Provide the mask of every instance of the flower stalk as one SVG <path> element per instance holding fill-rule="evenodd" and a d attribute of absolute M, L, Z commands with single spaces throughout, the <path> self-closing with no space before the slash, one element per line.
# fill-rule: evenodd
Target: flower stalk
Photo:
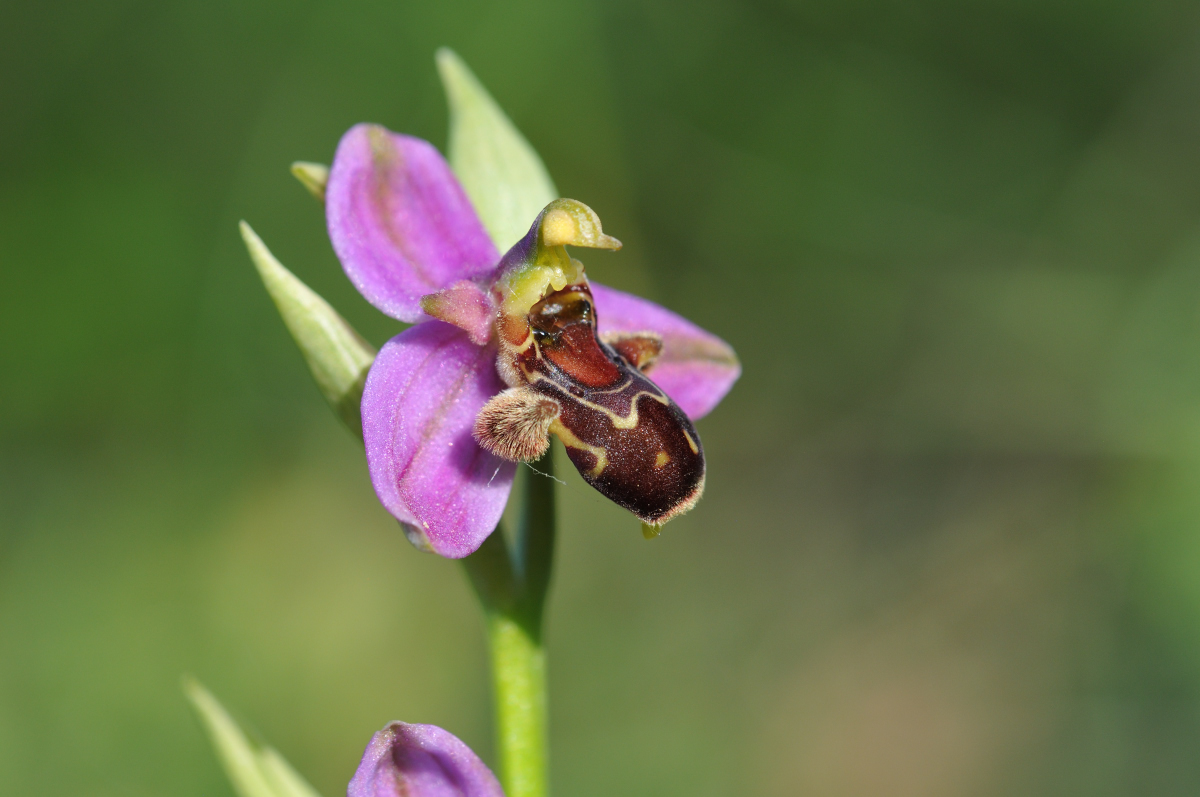
<path fill-rule="evenodd" d="M 527 474 L 521 516 L 510 548 L 500 533 L 492 534 L 477 551 L 462 561 L 484 610 L 492 673 L 495 734 L 501 777 L 507 797 L 544 797 L 548 794 L 547 737 L 547 683 L 543 626 L 544 610 L 551 575 L 556 531 L 552 453 L 548 452 L 537 464 L 537 471 Z"/>
<path fill-rule="evenodd" d="M 544 797 L 548 794 L 545 648 L 540 639 L 533 638 L 522 624 L 503 612 L 488 612 L 487 623 L 492 668 L 496 737 L 500 776 L 506 795 L 513 797 Z"/>

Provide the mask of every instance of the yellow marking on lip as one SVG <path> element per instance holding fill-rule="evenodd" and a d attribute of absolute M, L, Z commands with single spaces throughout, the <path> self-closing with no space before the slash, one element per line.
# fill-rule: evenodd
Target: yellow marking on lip
<path fill-rule="evenodd" d="M 570 430 L 563 425 L 559 419 L 552 421 L 549 431 L 559 437 L 564 445 L 573 448 L 592 454 L 596 459 L 596 465 L 588 471 L 588 475 L 594 478 L 599 476 L 607 466 L 608 462 L 607 453 L 603 448 L 591 445 L 581 440 Z"/>
<path fill-rule="evenodd" d="M 512 352 L 517 355 L 525 353 L 530 347 L 534 345 L 535 340 L 532 331 L 530 331 L 520 345 L 512 348 Z"/>
<path fill-rule="evenodd" d="M 682 429 L 683 433 L 686 438 L 689 445 L 691 449 L 694 454 L 699 454 L 699 449 L 696 443 L 686 429 Z"/>
<path fill-rule="evenodd" d="M 637 427 L 639 423 L 639 416 L 637 406 L 638 399 L 645 396 L 668 406 L 671 400 L 664 395 L 645 390 L 640 390 L 631 398 L 629 415 L 621 416 L 608 408 L 578 396 L 571 395 L 572 400 L 579 404 L 608 416 L 616 429 L 632 429 Z M 538 382 L 546 382 L 563 391 L 562 386 L 554 380 L 539 372 L 529 373 L 522 364 L 521 369 L 532 386 Z M 621 389 L 629 385 L 628 381 L 623 384 Z M 616 388 L 608 393 L 620 392 Z M 695 444 L 692 443 L 693 450 L 696 451 Z"/>
<path fill-rule="evenodd" d="M 605 389 L 590 389 L 589 392 L 595 395 L 606 395 L 619 393 L 625 390 L 635 381 L 633 376 L 626 375 L 623 381 L 616 387 Z M 657 392 L 653 393 L 648 389 L 641 389 L 641 393 L 647 395 L 651 395 L 659 402 L 665 404 L 670 404 L 670 398 L 652 383 L 648 383 L 648 388 L 654 388 Z"/>
<path fill-rule="evenodd" d="M 655 468 L 661 468 L 670 462 L 670 456 L 664 451 L 659 451 L 656 456 L 655 463 Z"/>

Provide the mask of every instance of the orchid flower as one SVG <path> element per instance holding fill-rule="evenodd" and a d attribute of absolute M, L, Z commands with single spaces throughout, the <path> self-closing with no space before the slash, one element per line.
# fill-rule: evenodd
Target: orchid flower
<path fill-rule="evenodd" d="M 452 734 L 436 726 L 397 722 L 389 724 L 373 736 L 367 747 L 362 760 L 348 787 L 347 797 L 504 797 L 504 793 L 495 776 L 468 746 Z"/>
<path fill-rule="evenodd" d="M 378 497 L 416 546 L 455 559 L 471 554 L 495 528 L 507 501 L 517 462 L 535 459 L 547 449 L 549 433 L 559 437 L 585 480 L 650 525 L 659 525 L 693 506 L 704 486 L 703 452 L 692 422 L 712 410 L 741 373 L 732 349 L 720 339 L 654 303 L 588 281 L 581 263 L 567 255 L 565 245 L 617 250 L 620 242 L 604 234 L 595 212 L 573 199 L 552 201 L 503 259 L 448 164 L 430 143 L 363 123 L 346 132 L 337 149 L 325 194 L 329 235 L 347 276 L 369 302 L 389 316 L 414 325 L 386 343 L 370 369 L 360 406 L 370 475 Z"/>
<path fill-rule="evenodd" d="M 371 367 L 362 398 L 363 431 L 371 477 L 380 500 L 418 546 L 455 559 L 472 553 L 495 528 L 507 501 L 517 461 L 533 460 L 547 449 L 549 433 L 559 437 L 584 479 L 649 523 L 659 525 L 694 504 L 703 487 L 703 454 L 692 422 L 717 405 L 740 373 L 735 356 L 725 342 L 651 302 L 588 282 L 582 264 L 565 253 L 565 245 L 615 249 L 621 244 L 603 233 L 595 212 L 571 199 L 552 202 L 533 222 L 528 233 L 501 258 L 448 164 L 431 144 L 372 125 L 358 125 L 342 138 L 330 171 L 326 196 L 328 229 L 335 250 L 351 282 L 378 310 L 414 325 L 386 343 Z"/>

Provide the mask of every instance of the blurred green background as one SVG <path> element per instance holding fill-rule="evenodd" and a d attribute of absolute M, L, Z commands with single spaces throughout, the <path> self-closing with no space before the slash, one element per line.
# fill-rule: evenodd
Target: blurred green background
<path fill-rule="evenodd" d="M 561 556 L 549 613 L 554 788 L 557 795 L 898 795 L 1191 795 L 1200 791 L 1200 6 L 1179 0 L 758 0 L 490 2 L 5 2 L 0 20 L 0 794 L 204 797 L 231 794 L 178 687 L 181 673 L 194 673 L 330 797 L 341 794 L 371 733 L 393 718 L 444 725 L 492 761 L 482 625 L 459 568 L 411 549 L 372 495 L 361 450 L 327 410 L 250 265 L 235 226 L 247 218 L 277 255 L 378 345 L 399 330 L 354 293 L 327 244 L 321 209 L 286 171 L 293 159 L 329 161 L 341 132 L 364 119 L 444 143 L 447 117 L 432 58 L 437 45 L 456 48 L 542 154 L 561 191 L 593 206 L 626 249 L 586 260 L 594 279 L 650 296 L 723 336 L 740 352 L 746 373 L 726 402 L 700 424 L 710 464 L 706 499 L 653 542 L 563 466 Z"/>

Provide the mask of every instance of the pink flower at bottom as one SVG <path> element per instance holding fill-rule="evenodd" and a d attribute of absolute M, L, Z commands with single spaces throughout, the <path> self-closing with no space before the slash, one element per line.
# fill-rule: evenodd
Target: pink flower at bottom
<path fill-rule="evenodd" d="M 372 737 L 361 762 L 347 789 L 347 797 L 505 797 L 497 778 L 469 747 L 452 734 L 436 726 L 392 722 Z"/>

